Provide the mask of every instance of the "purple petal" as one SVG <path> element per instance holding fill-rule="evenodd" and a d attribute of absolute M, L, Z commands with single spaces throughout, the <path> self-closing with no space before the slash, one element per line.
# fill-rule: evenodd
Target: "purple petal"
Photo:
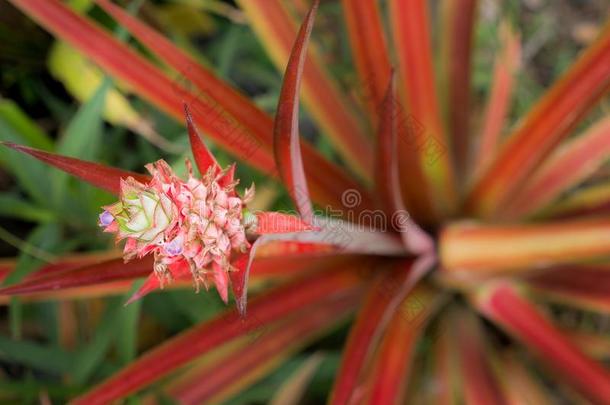
<path fill-rule="evenodd" d="M 166 253 L 171 256 L 175 256 L 181 254 L 183 249 L 183 242 L 181 237 L 176 237 L 175 239 L 170 242 L 166 243 L 164 246 Z"/>
<path fill-rule="evenodd" d="M 99 216 L 99 225 L 103 227 L 106 227 L 110 225 L 114 220 L 114 218 L 111 213 L 107 211 L 103 211 Z"/>

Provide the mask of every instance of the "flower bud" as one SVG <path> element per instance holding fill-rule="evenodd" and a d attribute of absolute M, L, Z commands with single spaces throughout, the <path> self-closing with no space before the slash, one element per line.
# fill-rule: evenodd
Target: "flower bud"
<path fill-rule="evenodd" d="M 106 212 L 109 212 L 114 218 L 118 225 L 119 238 L 132 238 L 142 242 L 150 242 L 154 241 L 160 237 L 173 220 L 175 209 L 174 205 L 166 195 L 151 188 L 146 188 L 137 182 L 128 180 L 122 183 L 122 191 L 120 200 L 115 204 L 106 208 Z M 107 219 L 105 215 L 103 219 Z"/>

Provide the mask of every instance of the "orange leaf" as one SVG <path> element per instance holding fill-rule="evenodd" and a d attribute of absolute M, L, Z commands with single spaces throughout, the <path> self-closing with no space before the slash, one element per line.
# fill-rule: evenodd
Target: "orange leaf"
<path fill-rule="evenodd" d="M 442 72 L 447 94 L 445 106 L 448 114 L 448 126 L 455 163 L 459 173 L 463 174 L 468 160 L 469 146 L 472 140 L 469 134 L 469 122 L 471 115 L 470 101 L 471 87 L 470 73 L 471 69 L 471 58 L 474 26 L 477 8 L 477 0 L 445 0 L 442 4 L 442 38 L 443 66 L 446 71 Z"/>
<path fill-rule="evenodd" d="M 517 218 L 534 213 L 556 198 L 563 192 L 583 181 L 605 163 L 610 156 L 610 117 L 601 120 L 588 129 L 585 133 L 567 142 L 548 157 L 544 163 L 525 183 L 521 192 L 511 200 L 509 204 L 500 215 L 504 218 Z"/>
<path fill-rule="evenodd" d="M 472 223 L 465 223 L 452 225 L 442 231 L 439 244 L 440 255 L 443 271 L 466 275 L 493 275 L 537 270 L 556 265 L 589 261 L 610 256 L 610 220 L 582 220 L 535 224 L 513 225 L 480 225 Z"/>
<path fill-rule="evenodd" d="M 384 30 L 377 0 L 362 0 L 358 1 L 342 0 L 342 8 L 344 17 L 346 21 L 352 51 L 357 71 L 359 75 L 359 83 L 363 88 L 359 89 L 366 103 L 375 126 L 378 120 L 378 108 L 381 104 L 390 78 L 390 65 Z"/>
<path fill-rule="evenodd" d="M 446 216 L 455 209 L 457 199 L 448 144 L 441 119 L 436 89 L 432 56 L 427 2 L 423 0 L 404 1 L 400 0 L 391 0 L 389 4 L 394 36 L 398 58 L 399 73 L 401 78 L 403 95 L 406 101 L 409 116 L 401 118 L 403 125 L 409 128 L 406 135 L 410 138 L 398 143 L 400 159 L 406 159 L 413 154 L 413 148 L 417 149 L 418 161 L 434 199 L 432 203 L 437 211 Z M 401 168 L 405 178 L 411 176 L 411 172 L 404 173 L 405 168 Z M 407 185 L 403 180 L 403 188 Z M 416 190 L 421 193 L 425 190 Z"/>
<path fill-rule="evenodd" d="M 519 126 L 503 145 L 495 159 L 476 183 L 469 197 L 468 206 L 471 211 L 486 217 L 497 215 L 503 207 L 506 200 L 521 188 L 530 175 L 585 116 L 602 96 L 610 89 L 610 22 L 597 39 L 581 56 L 578 60 L 542 98 L 521 121 Z"/>
<path fill-rule="evenodd" d="M 473 169 L 477 176 L 484 166 L 492 160 L 500 143 L 500 138 L 507 120 L 514 83 L 514 76 L 520 65 L 520 37 L 505 20 L 500 27 L 500 49 L 495 61 L 491 88 L 483 121 L 480 139 Z"/>

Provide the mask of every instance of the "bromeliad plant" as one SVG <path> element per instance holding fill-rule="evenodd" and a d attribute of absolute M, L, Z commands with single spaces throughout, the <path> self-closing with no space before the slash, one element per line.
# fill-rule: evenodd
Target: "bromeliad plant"
<path fill-rule="evenodd" d="M 74 403 L 103 403 L 123 398 L 171 375 L 159 389 L 166 395 L 188 404 L 224 399 L 357 309 L 329 401 L 333 404 L 363 403 L 386 404 L 420 400 L 424 403 L 551 403 L 555 400 L 537 375 L 516 359 L 515 342 L 529 348 L 557 387 L 567 387 L 593 403 L 609 403 L 610 374 L 582 339 L 558 328 L 530 298 L 555 300 L 606 313 L 609 307 L 610 222 L 605 217 L 610 199 L 606 184 L 582 187 L 566 198 L 559 198 L 594 174 L 608 156 L 610 122 L 604 118 L 573 138 L 566 139 L 610 88 L 610 26 L 603 30 L 596 41 L 523 118 L 505 141 L 500 138 L 506 118 L 519 49 L 516 34 L 505 28 L 479 137 L 472 136 L 469 90 L 471 43 L 476 1 L 444 1 L 441 8 L 444 31 L 441 40 L 444 63 L 439 75 L 444 103 L 437 96 L 426 1 L 389 0 L 396 70 L 393 74 L 379 6 L 375 0 L 342 1 L 357 72 L 366 88 L 363 106 L 370 114 L 362 121 L 327 72 L 315 48 L 307 48 L 318 3 L 314 1 L 299 31 L 283 0 L 245 0 L 239 2 L 277 65 L 287 65 L 275 120 L 158 33 L 108 0 L 95 1 L 168 67 L 187 78 L 189 87 L 57 0 L 9 0 L 37 22 L 96 61 L 105 70 L 127 84 L 137 94 L 178 119 L 183 99 L 193 108 L 195 121 L 211 139 L 260 171 L 280 178 L 292 197 L 302 219 L 274 213 L 252 215 L 243 210 L 250 193 L 241 198 L 235 194 L 232 170 L 220 171 L 187 118 L 194 157 L 203 178 L 180 179 L 161 161 L 149 167 L 152 178 L 19 146 L 11 146 L 120 196 L 119 203 L 105 208 L 99 223 L 127 240 L 125 254 L 134 260 L 120 267 L 121 259 L 78 266 L 57 264 L 1 291 L 5 294 L 40 296 L 53 289 L 66 292 L 95 285 L 116 294 L 118 281 L 137 279 L 155 270 L 135 298 L 156 288 L 168 277 L 215 283 L 225 301 L 228 275 L 239 306 L 171 339 L 76 399 Z M 310 112 L 345 162 L 346 169 L 324 158 L 297 134 L 300 83 Z M 247 280 L 289 279 L 257 295 L 245 311 Z M 344 214 L 342 221 L 315 217 L 308 190 L 315 202 Z M 366 215 L 376 208 L 394 221 L 385 231 Z M 253 252 L 253 234 L 294 232 L 257 238 L 258 248 L 249 279 L 247 251 Z M 358 193 L 358 206 L 345 201 L 345 191 Z M 413 373 L 415 362 L 426 362 L 421 372 Z M 345 234 L 340 243 L 331 236 L 339 230 Z M 499 333 L 514 338 L 514 342 L 496 339 Z M 475 314 L 492 322 L 484 325 Z M 434 334 L 448 328 L 452 333 Z"/>

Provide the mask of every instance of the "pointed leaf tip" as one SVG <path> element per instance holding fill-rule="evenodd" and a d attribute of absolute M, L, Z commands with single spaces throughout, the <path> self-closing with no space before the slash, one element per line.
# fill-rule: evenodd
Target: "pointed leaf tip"
<path fill-rule="evenodd" d="M 231 287 L 235 298 L 237 311 L 241 318 L 245 318 L 247 311 L 247 290 L 250 270 L 256 250 L 261 242 L 262 237 L 259 237 L 252 245 L 249 250 L 241 254 L 233 261 L 232 265 L 235 270 L 229 273 L 231 283 Z"/>
<path fill-rule="evenodd" d="M 311 224 L 313 220 L 313 210 L 305 175 L 300 146 L 298 122 L 299 106 L 299 93 L 307 52 L 307 47 L 313 26 L 319 2 L 315 0 L 301 26 L 291 52 L 285 73 L 277 109 L 274 125 L 274 153 L 279 173 L 304 221 Z"/>
<path fill-rule="evenodd" d="M 135 292 L 132 295 L 125 304 L 126 306 L 142 298 L 152 292 L 162 288 L 158 275 L 154 273 L 149 274 L 143 285 Z M 169 271 L 171 275 L 170 281 L 176 281 L 191 280 L 191 275 L 190 268 L 183 260 L 169 265 Z"/>
<path fill-rule="evenodd" d="M 433 248 L 434 244 L 431 238 L 412 220 L 410 215 L 406 210 L 400 186 L 397 146 L 397 120 L 399 113 L 396 101 L 396 90 L 394 69 L 392 68 L 387 89 L 382 102 L 377 136 L 378 142 L 376 153 L 376 193 L 380 198 L 380 202 L 388 217 L 392 219 L 390 225 L 399 232 L 406 248 L 413 253 L 421 253 L 430 252 Z"/>
<path fill-rule="evenodd" d="M 183 103 L 186 124 L 192 151 L 196 164 L 201 175 L 204 175 L 210 167 L 215 167 L 216 172 L 221 169 L 215 158 L 203 141 L 194 123 L 190 108 L 187 103 Z"/>
<path fill-rule="evenodd" d="M 121 179 L 131 177 L 142 183 L 146 183 L 150 180 L 149 176 L 144 175 L 79 159 L 50 153 L 42 150 L 28 147 L 10 142 L 2 142 L 3 145 L 12 149 L 29 155 L 45 163 L 61 170 L 93 185 L 117 195 L 120 193 L 120 183 Z"/>
<path fill-rule="evenodd" d="M 142 298 L 149 293 L 155 290 L 159 287 L 158 278 L 154 274 L 150 274 L 147 278 L 145 282 L 138 290 L 134 292 L 124 304 L 124 308 L 136 301 Z"/>
<path fill-rule="evenodd" d="M 229 273 L 232 291 L 235 297 L 237 309 L 239 314 L 242 318 L 246 316 L 247 308 L 247 295 L 249 275 L 256 252 L 259 247 L 271 239 L 267 235 L 263 235 L 257 238 L 248 250 L 240 255 L 231 263 L 235 270 Z"/>

